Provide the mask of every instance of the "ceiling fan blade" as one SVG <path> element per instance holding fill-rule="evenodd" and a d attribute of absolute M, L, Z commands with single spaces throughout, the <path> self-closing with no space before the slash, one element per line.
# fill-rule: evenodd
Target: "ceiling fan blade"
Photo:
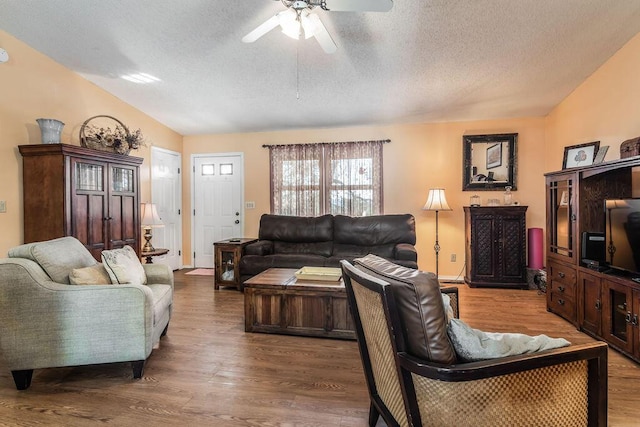
<path fill-rule="evenodd" d="M 273 16 L 255 29 L 242 38 L 242 42 L 246 43 L 250 43 L 254 42 L 261 37 L 279 25 L 279 20 L 278 15 Z"/>
<path fill-rule="evenodd" d="M 331 37 L 326 28 L 323 24 L 320 19 L 317 15 L 312 13 L 307 17 L 312 21 L 314 28 L 313 34 L 316 39 L 322 48 L 326 53 L 331 54 L 337 51 L 337 47 Z"/>
<path fill-rule="evenodd" d="M 390 11 L 393 5 L 393 0 L 326 0 L 326 7 L 322 8 L 331 11 L 341 11 L 384 12 Z"/>

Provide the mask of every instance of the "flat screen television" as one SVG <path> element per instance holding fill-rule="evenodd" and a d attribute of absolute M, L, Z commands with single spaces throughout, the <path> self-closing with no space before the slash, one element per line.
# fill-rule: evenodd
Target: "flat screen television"
<path fill-rule="evenodd" d="M 640 199 L 607 199 L 604 204 L 606 221 L 605 228 L 605 251 L 606 261 L 611 268 L 620 271 L 632 273 L 635 275 L 640 275 Z"/>

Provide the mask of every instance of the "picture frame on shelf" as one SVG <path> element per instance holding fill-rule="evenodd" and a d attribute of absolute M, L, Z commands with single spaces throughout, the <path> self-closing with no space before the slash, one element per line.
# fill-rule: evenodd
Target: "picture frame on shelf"
<path fill-rule="evenodd" d="M 592 142 L 565 147 L 564 151 L 563 164 L 562 169 L 565 169 L 577 167 L 588 166 L 593 164 L 600 145 L 600 140 Z"/>
<path fill-rule="evenodd" d="M 593 164 L 598 164 L 603 162 L 607 152 L 609 148 L 609 146 L 601 146 L 598 151 L 594 159 Z"/>

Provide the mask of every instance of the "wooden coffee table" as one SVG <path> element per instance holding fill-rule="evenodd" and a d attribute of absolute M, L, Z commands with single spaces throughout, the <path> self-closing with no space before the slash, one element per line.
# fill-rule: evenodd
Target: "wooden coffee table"
<path fill-rule="evenodd" d="M 244 282 L 245 326 L 245 331 L 343 339 L 356 339 L 355 328 L 348 306 L 346 291 L 342 279 L 338 282 L 304 281 L 297 280 L 294 274 L 298 269 L 271 268 Z"/>

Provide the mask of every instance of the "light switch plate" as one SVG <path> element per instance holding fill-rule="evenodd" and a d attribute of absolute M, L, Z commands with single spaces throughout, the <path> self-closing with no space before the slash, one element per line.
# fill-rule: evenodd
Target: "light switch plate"
<path fill-rule="evenodd" d="M 255 207 L 255 202 L 253 201 L 247 201 L 245 204 L 246 209 L 254 209 Z"/>
<path fill-rule="evenodd" d="M 1 202 L 0 200 L 0 213 L 6 213 L 6 201 L 2 200 Z"/>

